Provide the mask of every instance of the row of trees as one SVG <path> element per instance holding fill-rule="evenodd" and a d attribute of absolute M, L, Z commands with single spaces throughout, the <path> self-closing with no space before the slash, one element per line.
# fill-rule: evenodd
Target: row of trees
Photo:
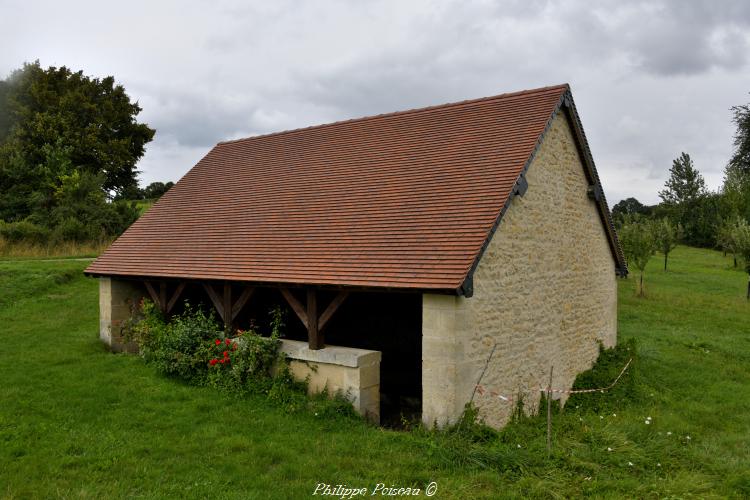
<path fill-rule="evenodd" d="M 725 169 L 724 181 L 720 189 L 714 192 L 708 190 L 703 177 L 698 170 L 689 154 L 683 153 L 673 161 L 669 177 L 659 195 L 661 201 L 658 205 L 646 206 L 633 197 L 623 200 L 613 207 L 612 214 L 618 227 L 635 216 L 655 218 L 668 218 L 676 225 L 680 225 L 683 229 L 682 242 L 689 245 L 714 248 L 721 247 L 720 229 L 727 224 L 738 219 L 750 221 L 750 105 L 732 107 L 733 119 L 736 129 L 733 154 Z"/>
<path fill-rule="evenodd" d="M 42 243 L 52 240 L 91 241 L 118 235 L 138 217 L 139 211 L 135 204 L 126 200 L 158 197 L 169 187 L 157 182 L 144 189 L 139 188 L 136 167 L 155 131 L 136 119 L 141 110 L 137 102 L 132 102 L 121 85 L 116 84 L 113 77 L 92 78 L 64 67 L 42 68 L 37 61 L 13 72 L 6 80 L 0 80 L 0 233 L 6 240 Z"/>
<path fill-rule="evenodd" d="M 639 270 L 639 295 L 644 296 L 643 273 L 649 260 L 656 251 L 661 251 L 664 256 L 664 268 L 666 272 L 668 265 L 668 255 L 676 246 L 683 234 L 682 229 L 679 225 L 674 225 L 668 218 L 658 219 L 650 219 L 635 217 L 620 227 L 619 234 L 622 248 L 631 271 Z"/>
<path fill-rule="evenodd" d="M 704 178 L 696 168 L 692 159 L 687 153 L 683 153 L 674 160 L 664 189 L 659 192 L 661 203 L 651 206 L 644 205 L 634 198 L 629 198 L 621 201 L 614 206 L 612 212 L 615 223 L 619 227 L 634 217 L 642 217 L 659 219 L 666 218 L 683 228 L 682 242 L 688 245 L 702 247 L 713 248 L 719 246 L 719 228 L 725 223 L 738 217 L 750 218 L 750 189 L 746 193 L 733 182 L 726 182 L 718 192 L 711 192 L 706 187 Z"/>
<path fill-rule="evenodd" d="M 643 296 L 643 272 L 651 256 L 658 250 L 664 254 L 664 269 L 667 269 L 668 254 L 678 242 L 696 246 L 719 248 L 734 256 L 734 266 L 738 267 L 738 259 L 743 260 L 746 271 L 750 272 L 750 105 L 732 107 L 734 123 L 737 127 L 734 140 L 734 152 L 725 170 L 724 183 L 718 192 L 707 191 L 704 179 L 687 153 L 683 153 L 673 161 L 669 177 L 659 195 L 662 201 L 656 206 L 645 206 L 633 197 L 623 200 L 614 206 L 612 212 L 629 266 L 633 270 L 639 271 L 639 294 Z M 747 292 L 750 299 L 750 284 Z"/>
<path fill-rule="evenodd" d="M 631 271 L 639 271 L 639 279 L 638 293 L 640 297 L 644 295 L 643 277 L 646 266 L 656 251 L 661 252 L 664 258 L 664 271 L 668 270 L 668 256 L 684 236 L 682 227 L 674 224 L 667 218 L 658 219 L 641 217 L 636 216 L 624 223 L 618 233 L 620 237 L 622 247 Z M 723 248 L 734 256 L 734 266 L 738 266 L 738 258 L 744 262 L 745 270 L 750 274 L 750 225 L 743 218 L 738 218 L 723 225 L 719 230 Z M 750 284 L 747 291 L 750 299 Z"/>

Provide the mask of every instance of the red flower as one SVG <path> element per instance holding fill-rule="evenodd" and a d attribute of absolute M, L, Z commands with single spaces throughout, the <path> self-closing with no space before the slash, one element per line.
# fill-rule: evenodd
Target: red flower
<path fill-rule="evenodd" d="M 212 366 L 216 365 L 217 361 L 218 362 L 220 361 L 217 359 L 211 359 L 209 363 Z"/>
<path fill-rule="evenodd" d="M 224 351 L 223 354 L 223 355 L 225 358 L 229 356 L 229 355 L 228 351 Z"/>
<path fill-rule="evenodd" d="M 231 341 L 231 340 L 227 338 L 225 341 L 226 346 L 227 345 L 230 345 Z"/>
<path fill-rule="evenodd" d="M 226 359 L 222 359 L 218 360 L 218 363 L 223 364 L 225 363 Z"/>
<path fill-rule="evenodd" d="M 220 345 L 221 341 L 220 339 L 216 339 L 215 342 L 216 345 Z"/>

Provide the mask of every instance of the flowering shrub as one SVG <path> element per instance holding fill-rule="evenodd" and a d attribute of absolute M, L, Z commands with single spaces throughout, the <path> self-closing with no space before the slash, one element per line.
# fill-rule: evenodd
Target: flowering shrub
<path fill-rule="evenodd" d="M 264 337 L 252 329 L 244 331 L 236 330 L 233 338 L 228 338 L 214 316 L 186 303 L 184 313 L 174 316 L 168 322 L 151 301 L 142 300 L 134 314 L 135 319 L 125 325 L 125 337 L 139 344 L 139 350 L 144 360 L 165 375 L 176 376 L 197 385 L 206 385 L 235 392 L 261 394 L 290 411 L 309 410 L 317 415 L 329 417 L 354 414 L 351 404 L 343 397 L 328 398 L 326 393 L 308 397 L 306 383 L 293 379 L 286 360 L 279 348 L 284 326 L 283 315 L 280 307 L 270 311 L 270 336 Z"/>
<path fill-rule="evenodd" d="M 275 328 L 271 337 L 264 337 L 253 331 L 236 331 L 237 338 L 229 339 L 212 313 L 208 315 L 200 309 L 185 303 L 185 312 L 166 321 L 158 309 L 151 301 L 143 300 L 140 306 L 140 319 L 128 327 L 129 338 L 138 343 L 141 354 L 146 362 L 156 367 L 159 372 L 180 377 L 186 380 L 203 385 L 244 387 L 250 385 L 267 385 L 273 364 L 280 363 L 278 333 Z"/>
<path fill-rule="evenodd" d="M 139 345 L 140 352 L 146 362 L 156 367 L 159 372 L 169 375 L 173 375 L 191 381 L 202 381 L 208 369 L 209 353 L 205 346 L 208 339 L 223 337 L 223 332 L 212 314 L 207 316 L 202 309 L 193 307 L 186 302 L 184 313 L 174 316 L 170 321 L 166 321 L 160 311 L 151 301 L 143 300 L 140 306 L 140 320 L 128 326 L 128 337 Z"/>

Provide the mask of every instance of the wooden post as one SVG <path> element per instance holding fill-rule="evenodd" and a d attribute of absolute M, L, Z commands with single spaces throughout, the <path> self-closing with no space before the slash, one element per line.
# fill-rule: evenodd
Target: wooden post
<path fill-rule="evenodd" d="M 159 301 L 159 305 L 162 313 L 167 314 L 167 283 L 164 281 L 160 281 Z"/>
<path fill-rule="evenodd" d="M 232 322 L 232 313 L 231 315 L 232 308 L 231 287 L 231 283 L 225 280 L 223 291 L 223 317 L 225 329 L 231 328 Z"/>
<path fill-rule="evenodd" d="M 324 344 L 323 336 L 319 330 L 318 325 L 317 303 L 316 298 L 316 292 L 314 288 L 309 288 L 307 291 L 307 324 L 309 348 L 312 350 L 317 350 L 323 348 Z"/>
<path fill-rule="evenodd" d="M 299 301 L 294 296 L 289 289 L 281 288 L 280 292 L 307 330 L 308 334 L 308 344 L 310 349 L 315 350 L 324 348 L 324 336 L 322 332 L 329 322 L 336 311 L 349 295 L 348 291 L 340 291 L 319 317 L 317 313 L 317 297 L 315 288 L 308 288 L 306 294 L 307 294 L 306 307 Z"/>
<path fill-rule="evenodd" d="M 548 459 L 551 455 L 552 444 L 551 437 L 551 400 L 552 388 L 553 370 L 553 366 L 551 366 L 550 371 L 550 375 L 547 393 L 547 443 Z"/>

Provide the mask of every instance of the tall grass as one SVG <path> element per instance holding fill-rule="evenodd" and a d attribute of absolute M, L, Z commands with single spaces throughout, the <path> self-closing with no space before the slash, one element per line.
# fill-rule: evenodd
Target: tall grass
<path fill-rule="evenodd" d="M 100 254 L 111 244 L 111 240 L 104 240 L 97 242 L 78 243 L 76 242 L 63 242 L 43 245 L 24 242 L 11 243 L 0 237 L 0 258 L 6 258 L 10 259 L 19 258 L 53 258 L 76 257 L 95 257 Z"/>

